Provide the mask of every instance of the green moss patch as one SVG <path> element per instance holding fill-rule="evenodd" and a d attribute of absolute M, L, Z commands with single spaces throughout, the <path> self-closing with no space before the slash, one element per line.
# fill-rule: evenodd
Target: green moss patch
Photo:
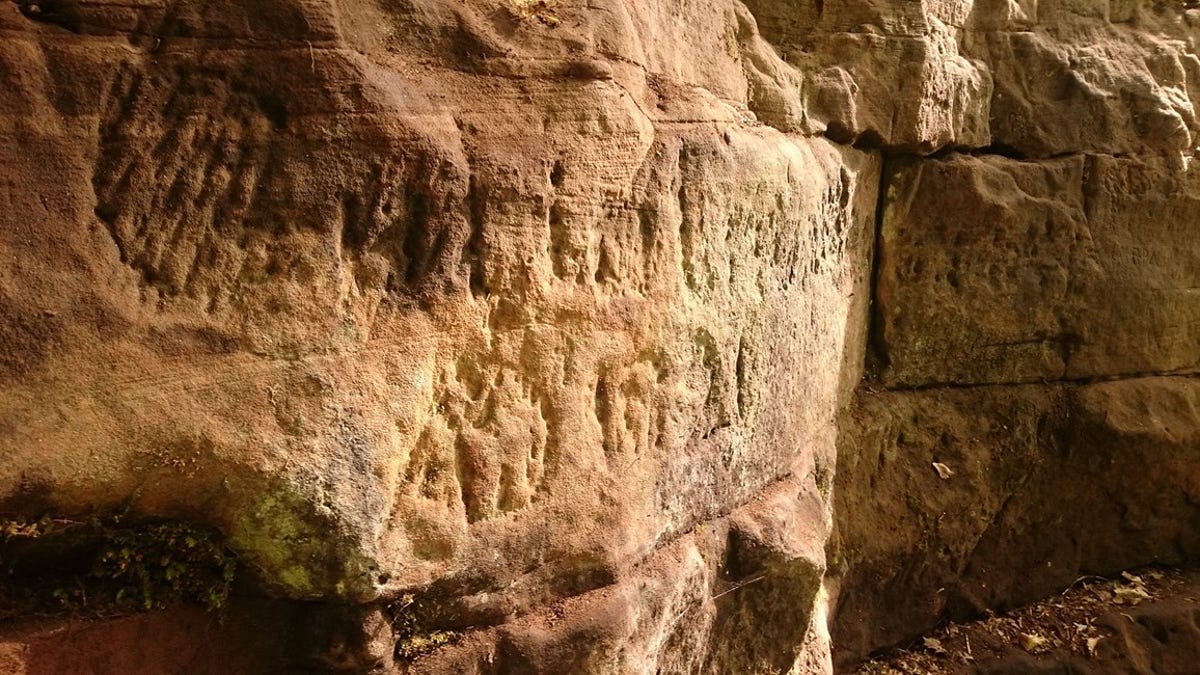
<path fill-rule="evenodd" d="M 339 599 L 361 603 L 375 598 L 375 562 L 361 554 L 359 546 L 346 535 L 335 518 L 327 514 L 321 514 L 311 501 L 291 486 L 282 484 L 262 491 L 255 506 L 243 512 L 230 533 L 230 545 L 238 551 L 260 585 L 274 593 L 295 599 Z"/>

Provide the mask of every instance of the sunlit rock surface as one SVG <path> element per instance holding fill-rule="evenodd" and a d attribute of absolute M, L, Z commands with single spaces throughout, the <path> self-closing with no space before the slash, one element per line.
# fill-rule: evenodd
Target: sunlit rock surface
<path fill-rule="evenodd" d="M 1194 168 L 1197 16 L 1181 4 L 1029 0 L 597 3 L 429 0 L 271 0 L 263 2 L 20 0 L 0 4 L 0 84 L 0 510 L 7 523 L 97 517 L 180 522 L 216 529 L 240 563 L 234 603 L 245 616 L 278 616 L 271 641 L 239 651 L 246 663 L 349 671 L 611 673 L 828 672 L 877 648 L 915 636 L 944 616 L 1032 599 L 1070 582 L 1074 573 L 1194 555 L 1200 301 Z M 0 655 L 30 672 L 69 662 L 45 649 L 46 626 L 4 632 Z M 144 624 L 185 625 L 191 615 L 162 613 L 97 625 L 78 653 L 133 639 Z M 112 669 L 215 668 L 185 648 Z"/>

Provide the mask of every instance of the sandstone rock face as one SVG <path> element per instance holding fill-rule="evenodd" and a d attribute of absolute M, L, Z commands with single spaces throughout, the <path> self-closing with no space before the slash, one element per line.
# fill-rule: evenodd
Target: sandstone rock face
<path fill-rule="evenodd" d="M 990 147 L 926 158 L 893 155 L 884 163 L 869 361 L 874 372 L 844 416 L 840 430 L 830 585 L 838 596 L 832 629 L 838 664 L 849 665 L 875 650 L 911 639 L 945 619 L 963 619 L 1045 597 L 1087 574 L 1109 575 L 1135 565 L 1188 563 L 1197 557 L 1196 376 L 1200 366 L 1196 295 L 1197 258 L 1194 149 L 1195 15 L 1178 6 L 1125 3 L 974 3 L 959 35 L 960 53 L 987 65 L 991 80 Z"/>
<path fill-rule="evenodd" d="M 3 6 L 6 101 L 3 305 L 8 348 L 1 411 L 7 457 L 0 474 L 6 507 L 17 515 L 79 517 L 98 512 L 197 521 L 220 528 L 258 586 L 278 596 L 343 603 L 386 602 L 415 593 L 427 627 L 462 632 L 508 622 L 597 588 L 605 592 L 581 599 L 589 639 L 521 624 L 463 642 L 533 669 L 579 661 L 581 671 L 788 669 L 801 658 L 829 660 L 806 643 L 822 579 L 837 405 L 853 383 L 863 336 L 879 157 L 760 125 L 749 111 L 743 61 L 764 50 L 745 11 L 722 2 L 696 7 L 692 17 L 631 15 L 626 8 L 557 8 L 555 15 L 526 16 L 519 7 L 308 2 L 253 4 L 68 2 Z M 717 605 L 712 597 L 751 576 L 757 584 Z M 747 630 L 763 636 L 752 644 L 734 638 Z"/>
<path fill-rule="evenodd" d="M 8 524 L 41 517 L 163 519 L 216 528 L 239 560 L 247 591 L 332 609 L 276 627 L 303 647 L 299 667 L 353 671 L 609 673 L 828 672 L 832 640 L 846 661 L 917 632 L 943 616 L 1034 599 L 1085 571 L 1193 556 L 1198 396 L 1190 376 L 1200 363 L 1200 249 L 1195 244 L 1196 16 L 1174 3 L 987 0 L 598 3 L 430 0 L 270 0 L 263 2 L 19 0 L 0 4 L 0 378 L 0 511 Z M 57 667 L 28 629 L 6 642 L 27 671 Z M 929 469 L 935 460 L 955 470 L 945 482 Z"/>
<path fill-rule="evenodd" d="M 1081 385 L 1033 385 L 864 393 L 852 408 L 841 446 L 856 448 L 840 460 L 836 508 L 846 511 L 839 534 L 852 561 L 843 580 L 834 643 L 846 654 L 862 655 L 933 627 L 939 618 L 971 618 L 990 608 L 1011 608 L 1062 590 L 1084 574 L 1107 574 L 1146 563 L 1183 564 L 1200 556 L 1199 508 L 1200 480 L 1194 455 L 1200 441 L 1200 381 L 1185 377 L 1154 377 Z M 935 461 L 954 473 L 943 480 L 932 466 Z"/>
<path fill-rule="evenodd" d="M 960 156 L 902 164 L 889 173 L 888 203 L 883 215 L 878 291 L 879 331 L 888 362 L 882 380 L 890 386 L 1023 382 L 1193 371 L 1200 367 L 1200 343 L 1193 330 L 1200 324 L 1200 248 L 1193 245 L 1200 209 L 1196 196 L 1196 171 L 1173 172 L 1156 161 L 1077 155 L 1037 163 Z"/>

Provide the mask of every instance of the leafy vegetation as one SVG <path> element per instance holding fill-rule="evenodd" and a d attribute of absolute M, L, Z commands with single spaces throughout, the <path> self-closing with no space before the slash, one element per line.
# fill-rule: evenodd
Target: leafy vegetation
<path fill-rule="evenodd" d="M 395 654 L 398 659 L 409 661 L 456 640 L 461 636 L 457 632 L 445 630 L 428 630 L 424 628 L 418 614 L 419 607 L 413 595 L 404 595 L 397 601 L 388 606 L 388 610 L 392 617 L 392 627 L 396 640 Z"/>
<path fill-rule="evenodd" d="M 0 521 L 0 570 L 6 577 L 0 585 L 0 616 L 34 613 L 81 612 L 106 615 L 161 608 L 180 603 L 195 603 L 214 611 L 225 607 L 236 572 L 236 560 L 215 531 L 179 521 L 126 523 L 119 517 L 81 521 L 44 518 L 34 521 L 12 519 Z"/>

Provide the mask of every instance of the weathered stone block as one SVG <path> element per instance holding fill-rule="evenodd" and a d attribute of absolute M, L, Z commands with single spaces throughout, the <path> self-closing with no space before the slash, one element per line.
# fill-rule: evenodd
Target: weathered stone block
<path fill-rule="evenodd" d="M 892 387 L 1091 378 L 1127 374 L 1185 371 L 1200 366 L 1200 343 L 1194 329 L 1200 319 L 1200 298 L 1193 290 L 1200 278 L 1200 251 L 1193 244 L 1200 215 L 1196 170 L 1180 172 L 1161 160 L 1074 156 L 1037 162 L 954 156 L 939 161 L 899 162 L 890 169 L 882 226 L 877 299 L 878 334 L 886 363 L 882 380 Z"/>

